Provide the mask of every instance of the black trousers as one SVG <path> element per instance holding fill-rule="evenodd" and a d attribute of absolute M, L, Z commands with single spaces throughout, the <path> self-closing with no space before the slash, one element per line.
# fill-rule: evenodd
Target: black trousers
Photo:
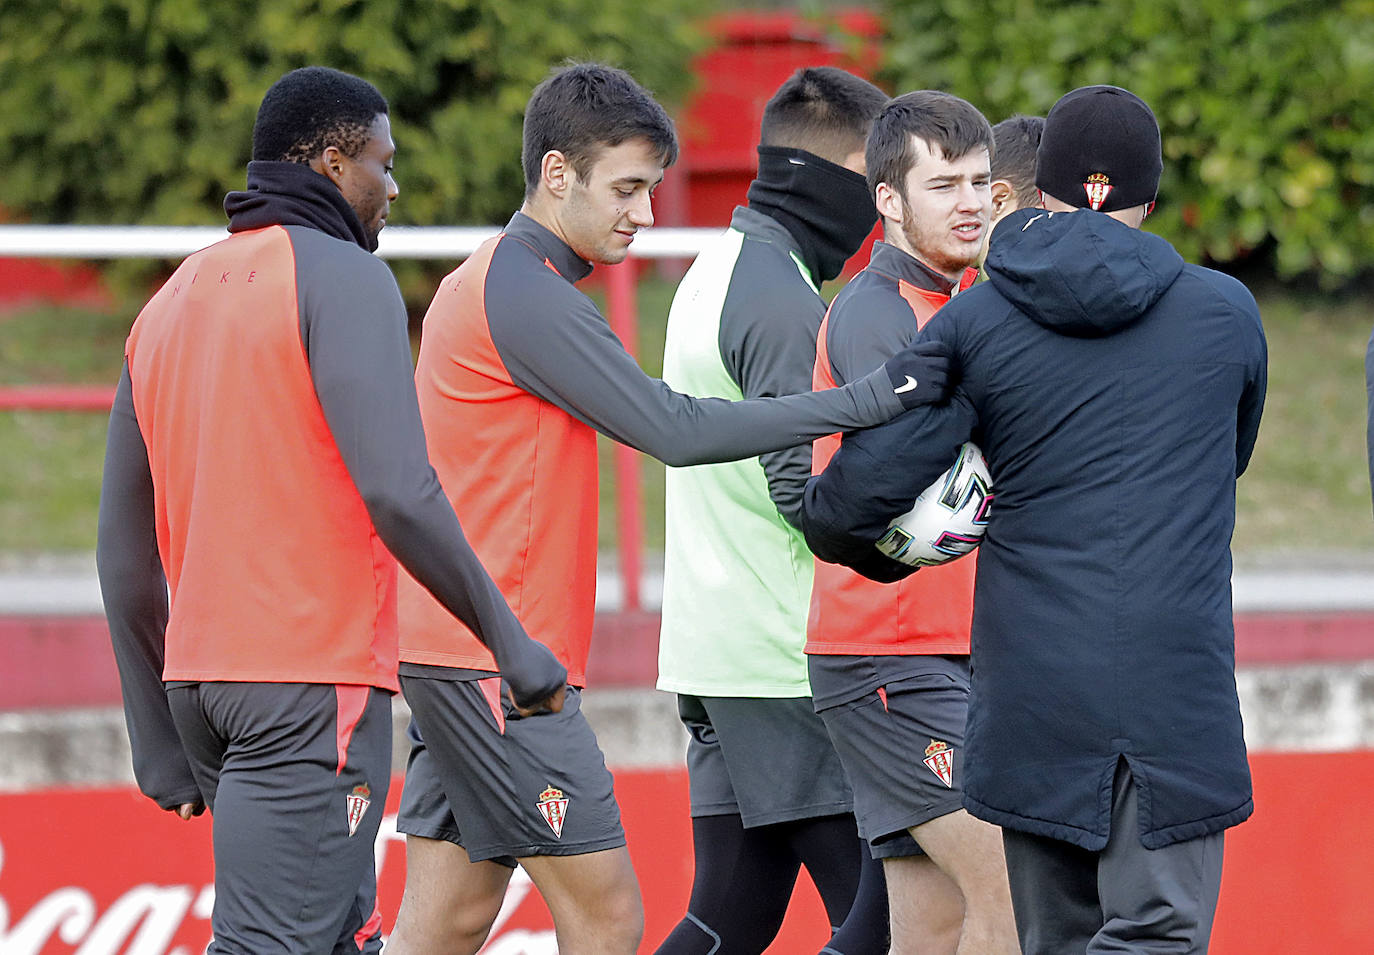
<path fill-rule="evenodd" d="M 1150 851 L 1140 844 L 1136 787 L 1124 759 L 1118 765 L 1114 781 L 1111 830 L 1107 846 L 1100 852 L 1089 851 L 1060 840 L 1004 829 L 1004 846 L 1018 933 L 1024 955 L 1104 955 L 1108 953 L 1206 953 L 1221 881 L 1224 834 L 1217 833 Z"/>

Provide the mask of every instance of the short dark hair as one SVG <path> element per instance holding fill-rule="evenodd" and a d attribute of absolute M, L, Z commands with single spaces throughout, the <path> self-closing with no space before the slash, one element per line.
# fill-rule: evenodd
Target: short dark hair
<path fill-rule="evenodd" d="M 1025 207 L 1037 204 L 1037 189 L 1035 184 L 1036 156 L 1045 123 L 1044 117 L 1016 114 L 992 126 L 995 146 L 991 166 L 991 175 L 994 180 L 1004 180 L 1012 186 L 1016 206 Z"/>
<path fill-rule="evenodd" d="M 801 149 L 839 165 L 853 152 L 863 149 L 870 126 L 889 99 L 885 93 L 867 80 L 841 69 L 823 66 L 800 68 L 782 84 L 765 106 L 762 116 L 760 142 L 763 146 Z"/>
<path fill-rule="evenodd" d="M 334 146 L 349 157 L 356 158 L 366 146 L 372 134 L 371 128 L 378 115 L 388 113 L 388 102 L 373 85 L 358 77 L 328 67 L 312 66 L 289 71 L 268 89 L 260 105 L 253 130 L 252 159 L 256 161 L 285 161 L 306 164 L 319 156 L 327 146 Z"/>
<path fill-rule="evenodd" d="M 522 161 L 527 198 L 533 195 L 539 183 L 542 158 L 552 149 L 563 153 L 579 177 L 585 179 L 602 150 L 639 137 L 648 141 L 664 167 L 672 165 L 678 157 L 678 143 L 673 122 L 660 104 L 625 71 L 597 63 L 577 63 L 558 69 L 535 88 L 526 107 L 523 129 Z"/>
<path fill-rule="evenodd" d="M 994 151 L 994 140 L 991 127 L 985 117 L 967 101 L 943 91 L 921 90 L 904 94 L 890 101 L 874 122 L 867 141 L 866 154 L 867 176 L 870 192 L 876 195 L 877 184 L 885 182 L 904 196 L 905 179 L 915 162 L 912 138 L 921 138 L 933 148 L 938 146 L 947 160 L 959 159 L 980 147 L 986 147 L 991 155 Z"/>

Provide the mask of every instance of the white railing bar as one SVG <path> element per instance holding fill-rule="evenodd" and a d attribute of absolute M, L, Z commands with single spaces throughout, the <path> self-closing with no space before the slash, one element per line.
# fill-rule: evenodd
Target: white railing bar
<path fill-rule="evenodd" d="M 202 226 L 0 225 L 0 257 L 105 259 L 126 258 L 180 258 L 226 237 L 223 227 Z M 389 226 L 381 233 L 378 254 L 385 258 L 438 259 L 459 259 L 471 254 L 485 240 L 499 231 L 499 227 L 437 227 Z M 631 246 L 631 256 L 642 258 L 671 258 L 696 256 L 705 243 L 722 231 L 718 228 L 661 227 L 642 231 Z"/>

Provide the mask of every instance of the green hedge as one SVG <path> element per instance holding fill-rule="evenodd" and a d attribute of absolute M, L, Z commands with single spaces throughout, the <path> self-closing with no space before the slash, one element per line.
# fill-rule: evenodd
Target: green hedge
<path fill-rule="evenodd" d="M 220 205 L 225 192 L 242 186 L 256 108 L 267 87 L 287 69 L 321 63 L 361 75 L 377 85 L 391 103 L 401 198 L 392 221 L 407 224 L 503 223 L 523 194 L 518 152 L 523 107 L 533 86 L 565 58 L 594 59 L 624 67 L 670 103 L 683 97 L 690 79 L 684 64 L 701 39 L 691 25 L 709 4 L 694 0 L 272 0 L 6 0 L 0 11 L 0 208 L 28 221 L 106 223 L 216 223 L 224 220 Z"/>
<path fill-rule="evenodd" d="M 1352 0 L 1306 3 L 1281 0 L 987 0 L 886 0 L 884 15 L 890 35 L 884 66 L 891 89 L 942 88 L 968 98 L 995 122 L 1016 111 L 1043 115 L 1062 93 L 1084 84 L 1107 83 L 1131 88 L 1153 106 L 1163 129 L 1165 168 L 1158 209 L 1148 226 L 1176 243 L 1186 257 L 1230 263 L 1262 250 L 1283 278 L 1314 272 L 1329 286 L 1371 269 L 1374 253 L 1374 1 Z"/>

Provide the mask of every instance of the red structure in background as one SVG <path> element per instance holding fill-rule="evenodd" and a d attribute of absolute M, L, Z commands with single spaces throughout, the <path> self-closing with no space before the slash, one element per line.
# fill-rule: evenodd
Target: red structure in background
<path fill-rule="evenodd" d="M 47 302 L 60 302 L 65 304 L 101 307 L 110 305 L 110 297 L 98 269 L 90 265 L 38 259 L 0 258 L 0 311 Z"/>
<path fill-rule="evenodd" d="M 698 84 L 678 118 L 683 155 L 656 195 L 655 206 L 659 224 L 678 226 L 726 226 L 733 206 L 742 203 L 756 169 L 755 147 L 764 105 L 781 82 L 800 66 L 838 66 L 871 79 L 880 60 L 882 25 L 876 13 L 854 8 L 807 17 L 795 10 L 738 11 L 716 16 L 707 22 L 712 43 L 691 65 Z M 110 300 L 97 267 L 72 262 L 0 257 L 0 310 L 44 301 L 99 306 Z M 0 222 L 11 218 L 0 209 Z"/>
<path fill-rule="evenodd" d="M 811 19 L 787 10 L 772 12 L 735 12 L 712 19 L 708 28 L 715 42 L 692 65 L 698 84 L 678 122 L 683 152 L 655 195 L 655 220 L 664 226 L 725 227 L 735 206 L 743 203 L 757 167 L 756 146 L 763 109 L 777 87 L 800 66 L 838 66 L 870 78 L 879 59 L 880 20 L 869 11 L 851 10 Z M 641 609 L 639 583 L 642 564 L 642 509 L 637 452 L 618 444 L 613 452 L 617 492 L 619 564 L 624 591 L 622 606 L 632 615 Z M 631 354 L 637 354 L 634 280 L 639 268 L 636 259 L 597 272 L 596 280 L 605 282 L 608 320 Z M 866 263 L 876 230 L 855 259 Z"/>
<path fill-rule="evenodd" d="M 837 66 L 871 79 L 879 62 L 882 27 L 877 15 L 865 10 L 840 11 L 808 18 L 793 10 L 735 12 L 713 18 L 708 25 L 714 43 L 694 61 L 693 70 L 698 84 L 678 120 L 683 155 L 658 192 L 656 201 L 662 225 L 727 226 L 732 208 L 742 203 L 757 166 L 756 147 L 764 106 L 780 84 L 798 68 L 806 66 Z"/>

